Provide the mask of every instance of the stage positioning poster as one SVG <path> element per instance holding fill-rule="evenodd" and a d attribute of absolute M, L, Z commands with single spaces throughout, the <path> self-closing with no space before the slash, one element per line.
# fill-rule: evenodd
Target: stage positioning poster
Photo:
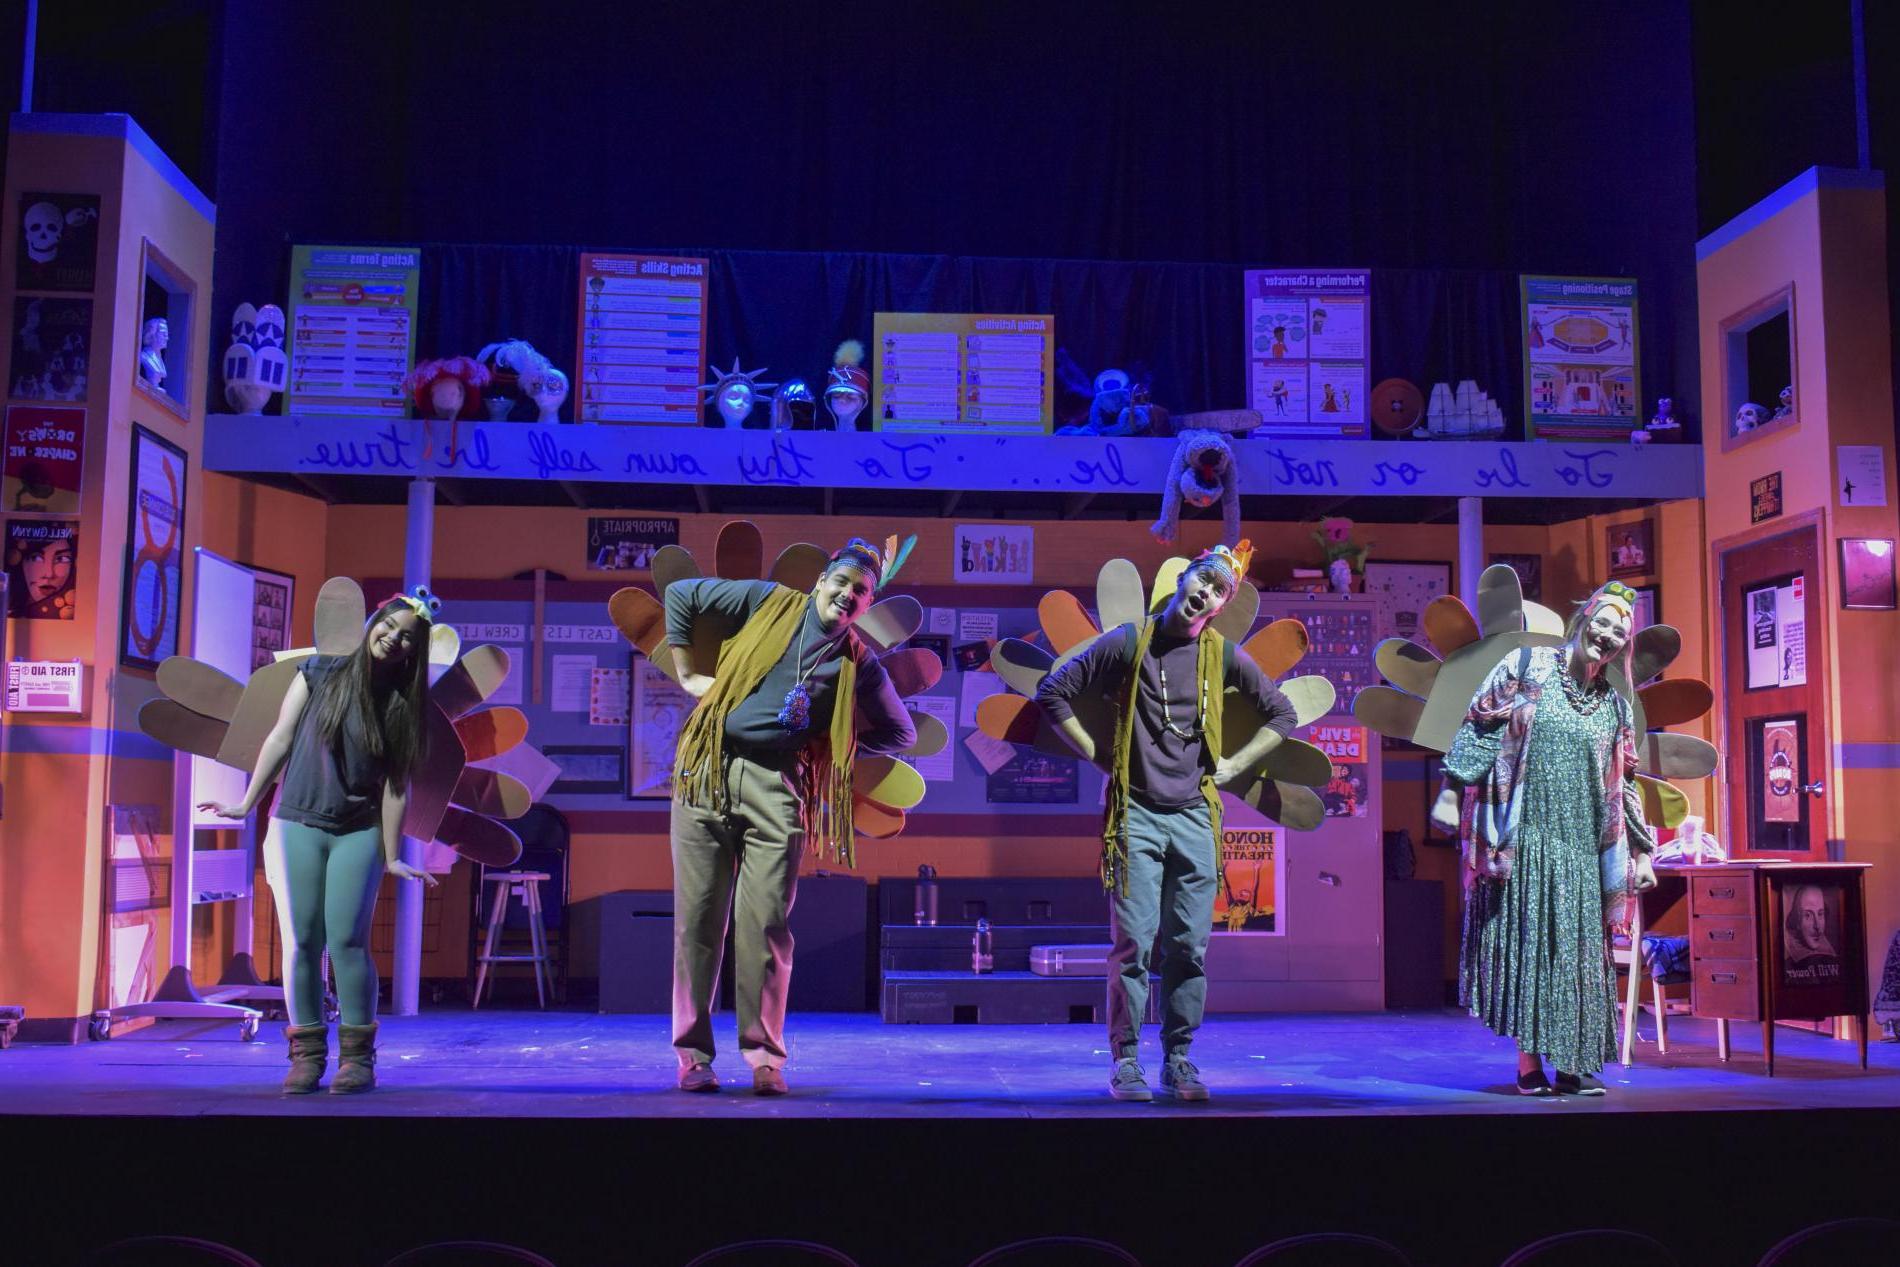
<path fill-rule="evenodd" d="M 651 423 L 697 426 L 703 422 L 699 386 L 706 381 L 709 263 L 706 259 L 624 254 L 582 253 L 577 313 L 580 341 L 576 381 L 577 419 L 582 422 Z"/>
<path fill-rule="evenodd" d="M 408 402 L 400 385 L 414 363 L 414 334 L 421 252 L 414 247 L 295 246 L 292 255 L 292 279 L 288 339 L 289 378 L 283 412 L 405 418 Z"/>
<path fill-rule="evenodd" d="M 1633 279 L 1530 276 L 1521 276 L 1521 330 L 1524 352 L 1527 434 L 1529 438 L 1625 441 L 1637 425 L 1640 394 L 1637 286 Z"/>
<path fill-rule="evenodd" d="M 133 427 L 132 482 L 120 651 L 120 662 L 154 668 L 178 650 L 185 517 L 186 459 L 183 451 L 141 427 Z"/>
<path fill-rule="evenodd" d="M 1366 408 L 1370 389 L 1369 350 L 1370 273 L 1362 269 L 1310 270 L 1247 270 L 1244 285 L 1250 407 L 1261 414 L 1264 426 L 1254 434 L 1268 436 L 1364 436 L 1368 433 Z"/>
<path fill-rule="evenodd" d="M 4 437 L 4 476 L 0 483 L 0 507 L 7 511 L 78 513 L 84 450 L 85 409 L 12 405 L 6 409 Z"/>
<path fill-rule="evenodd" d="M 1053 370 L 1055 323 L 1052 315 L 904 313 L 874 313 L 872 412 L 877 430 L 1005 433 L 1048 433 L 1053 427 Z M 1033 472 L 1024 472 L 1023 485 L 1034 486 Z"/>

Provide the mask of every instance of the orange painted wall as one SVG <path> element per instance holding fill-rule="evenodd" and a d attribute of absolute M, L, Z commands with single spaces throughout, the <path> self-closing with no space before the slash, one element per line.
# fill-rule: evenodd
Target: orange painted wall
<path fill-rule="evenodd" d="M 1724 400 L 1722 323 L 1785 287 L 1793 287 L 1793 329 L 1799 426 L 1722 450 L 1721 428 L 1709 428 L 1704 446 L 1710 544 L 1773 535 L 1777 523 L 1749 524 L 1749 482 L 1773 471 L 1782 472 L 1785 516 L 1821 510 L 1818 579 L 1825 628 L 1808 633 L 1827 647 L 1826 720 L 1834 754 L 1827 775 L 1828 838 L 1844 842 L 1845 858 L 1875 863 L 1868 877 L 1870 979 L 1877 982 L 1888 941 L 1900 923 L 1900 829 L 1892 810 L 1900 801 L 1900 763 L 1887 756 L 1900 740 L 1900 704 L 1892 687 L 1900 668 L 1900 615 L 1889 611 L 1844 611 L 1840 608 L 1838 542 L 1842 537 L 1900 538 L 1896 509 L 1890 319 L 1886 289 L 1886 194 L 1881 188 L 1839 187 L 1867 183 L 1858 173 L 1841 182 L 1824 171 L 1805 176 L 1763 205 L 1778 208 L 1729 242 L 1705 250 L 1698 267 L 1703 393 L 1707 401 Z M 1875 445 L 1882 448 L 1889 506 L 1842 506 L 1837 502 L 1839 445 Z M 1704 580 L 1705 610 L 1719 609 L 1719 579 L 1712 560 Z"/>
<path fill-rule="evenodd" d="M 117 665 L 132 425 L 139 422 L 188 452 L 186 543 L 195 540 L 203 500 L 198 468 L 203 419 L 201 406 L 185 416 L 161 406 L 135 386 L 145 239 L 196 281 L 199 296 L 191 331 L 175 331 L 169 356 L 175 366 L 203 351 L 207 329 L 213 226 L 123 137 L 15 130 L 9 140 L 5 204 L 16 207 L 21 191 L 47 189 L 98 193 L 101 201 L 83 472 L 77 618 L 72 622 L 8 621 L 12 659 L 81 659 L 87 666 L 87 713 L 73 718 L 7 719 L 0 780 L 8 795 L 0 828 L 0 998 L 26 1006 L 30 1020 L 50 1024 L 87 1015 L 98 1003 L 103 860 L 109 832 L 108 804 L 155 803 L 168 824 L 172 762 L 136 756 L 136 709 L 152 694 L 151 674 Z M 17 220 L 8 216 L 0 233 L 0 258 L 12 259 Z M 11 269 L 0 304 L 12 311 Z M 192 581 L 188 555 L 183 583 L 187 605 Z"/>

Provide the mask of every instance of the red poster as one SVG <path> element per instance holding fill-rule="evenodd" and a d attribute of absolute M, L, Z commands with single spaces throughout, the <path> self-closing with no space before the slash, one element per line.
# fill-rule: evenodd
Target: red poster
<path fill-rule="evenodd" d="M 13 404 L 6 409 L 4 436 L 4 474 L 0 489 L 5 511 L 30 511 L 69 514 L 79 512 L 83 453 L 85 409 Z"/>
<path fill-rule="evenodd" d="M 1307 739 L 1333 760 L 1333 776 L 1321 793 L 1328 817 L 1362 817 L 1366 814 L 1367 786 L 1366 770 L 1368 737 L 1366 728 L 1358 724 L 1326 722 L 1310 726 Z"/>

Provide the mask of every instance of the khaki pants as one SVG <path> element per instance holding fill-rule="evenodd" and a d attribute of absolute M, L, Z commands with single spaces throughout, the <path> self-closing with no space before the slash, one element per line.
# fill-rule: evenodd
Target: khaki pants
<path fill-rule="evenodd" d="M 729 919 L 734 931 L 735 1000 L 741 1055 L 751 1066 L 784 1064 L 783 1026 L 792 968 L 794 940 L 788 926 L 804 841 L 797 800 L 778 771 L 740 755 L 728 754 L 724 775 L 727 809 L 721 812 L 674 803 L 670 833 L 674 880 L 674 940 L 673 1039 L 681 1069 L 713 1061 L 714 1051 L 711 1014 Z"/>

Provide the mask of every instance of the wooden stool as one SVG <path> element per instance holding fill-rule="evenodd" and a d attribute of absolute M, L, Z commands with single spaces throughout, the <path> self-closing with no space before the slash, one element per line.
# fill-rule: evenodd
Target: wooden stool
<path fill-rule="evenodd" d="M 533 871 L 487 872 L 485 881 L 498 886 L 491 900 L 483 948 L 478 957 L 479 966 L 472 1007 L 479 1007 L 492 963 L 528 963 L 533 964 L 538 1004 L 545 1010 L 547 993 L 552 991 L 552 973 L 541 903 L 540 884 L 551 879 L 550 873 Z M 530 954 L 496 954 L 510 895 L 521 895 L 528 920 Z"/>

